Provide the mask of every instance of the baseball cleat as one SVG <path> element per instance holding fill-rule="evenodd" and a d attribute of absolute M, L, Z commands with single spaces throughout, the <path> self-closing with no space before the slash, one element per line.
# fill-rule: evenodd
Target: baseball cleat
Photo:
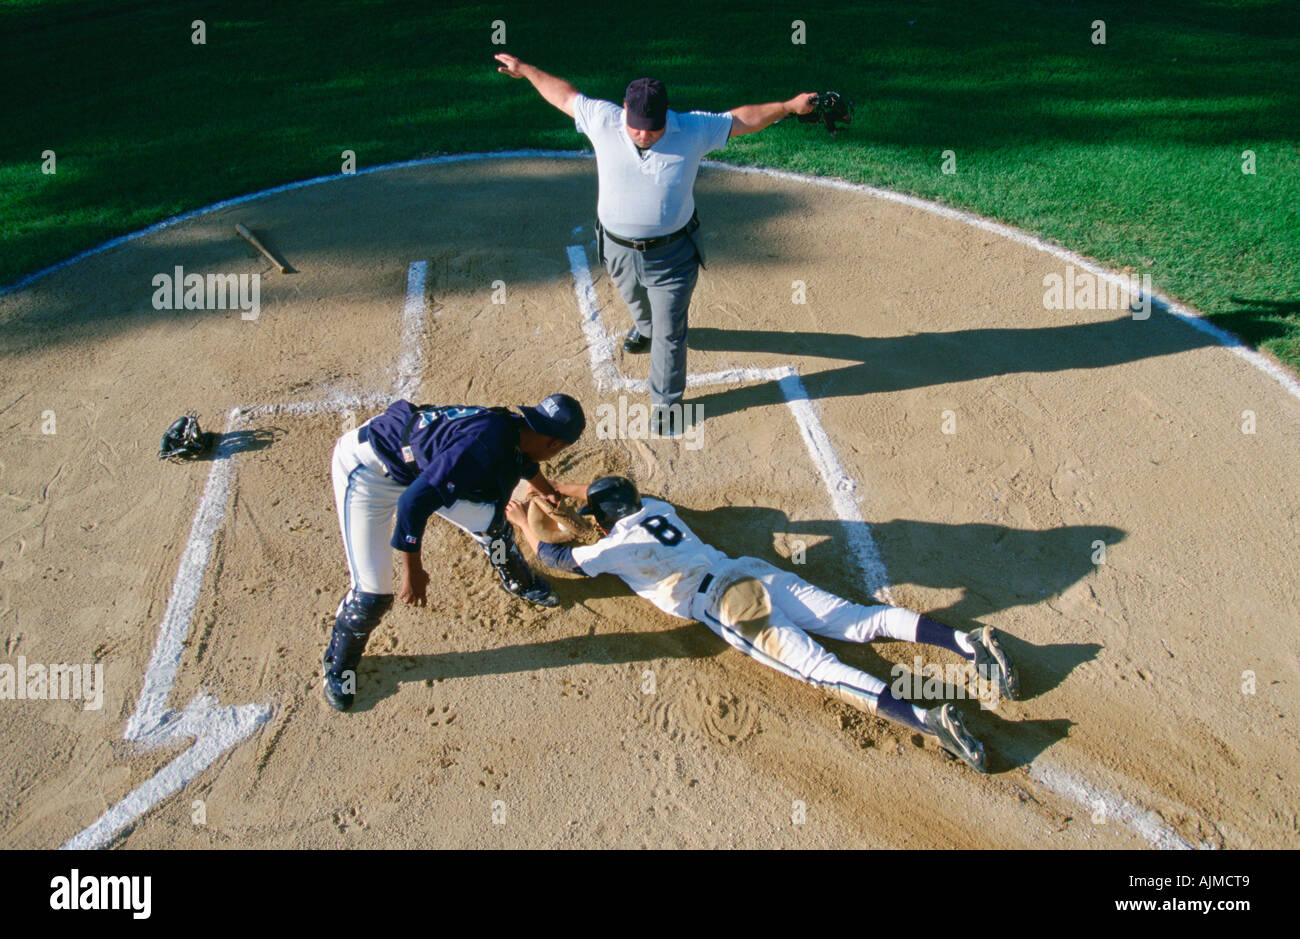
<path fill-rule="evenodd" d="M 978 673 L 982 678 L 996 677 L 1001 695 L 1009 700 L 1019 700 L 1020 686 L 1016 669 L 1000 644 L 1000 637 L 996 630 L 989 626 L 981 626 L 966 634 L 975 651 L 975 662 Z"/>
<path fill-rule="evenodd" d="M 503 589 L 511 595 L 525 600 L 538 606 L 547 607 L 557 607 L 560 601 L 547 581 L 530 571 L 519 556 L 518 560 L 524 568 L 527 586 L 525 581 L 503 566 L 496 568 Z"/>
<path fill-rule="evenodd" d="M 986 760 L 983 746 L 968 733 L 962 722 L 960 712 L 950 703 L 945 703 L 925 712 L 924 725 L 935 737 L 942 748 L 953 757 L 961 760 L 976 771 L 982 773 L 986 772 Z"/>
<path fill-rule="evenodd" d="M 547 607 L 556 607 L 559 603 L 559 599 L 547 582 L 538 576 L 534 578 L 531 586 L 526 587 L 517 580 L 502 572 L 501 581 L 503 589 L 511 595 L 525 600 L 538 606 Z"/>
<path fill-rule="evenodd" d="M 348 711 L 352 706 L 355 699 L 355 694 L 343 691 L 343 681 L 342 676 L 326 671 L 323 682 L 323 693 L 328 704 L 336 710 L 341 711 Z"/>
<path fill-rule="evenodd" d="M 544 581 L 539 579 L 536 585 L 531 589 L 515 594 L 521 598 L 537 606 L 548 608 L 559 606 L 559 599 L 551 587 Z"/>
<path fill-rule="evenodd" d="M 624 351 L 631 354 L 641 354 L 646 352 L 650 349 L 651 342 L 650 338 L 640 335 L 637 329 L 634 326 L 626 335 L 623 345 Z"/>

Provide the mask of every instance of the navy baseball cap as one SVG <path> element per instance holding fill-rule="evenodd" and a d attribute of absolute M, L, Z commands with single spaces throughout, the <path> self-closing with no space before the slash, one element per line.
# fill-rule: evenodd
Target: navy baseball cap
<path fill-rule="evenodd" d="M 626 119 L 627 126 L 639 130 L 657 131 L 665 128 L 668 105 L 666 87 L 661 80 L 650 78 L 640 78 L 633 81 L 628 85 L 625 93 Z"/>
<path fill-rule="evenodd" d="M 586 421 L 583 410 L 579 402 L 568 394 L 558 393 L 551 395 L 544 399 L 535 407 L 521 405 L 519 409 L 527 425 L 537 433 L 564 440 L 569 444 L 576 442 L 584 430 Z"/>

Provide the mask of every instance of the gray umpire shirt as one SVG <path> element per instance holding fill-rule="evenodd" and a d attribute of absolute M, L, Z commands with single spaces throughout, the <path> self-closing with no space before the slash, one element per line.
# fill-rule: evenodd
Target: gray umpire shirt
<path fill-rule="evenodd" d="M 642 155 L 625 130 L 625 110 L 612 103 L 578 94 L 574 100 L 575 126 L 591 140 L 597 158 L 599 189 L 597 215 L 602 225 L 615 235 L 637 239 L 657 237 L 675 232 L 687 225 L 695 210 L 693 188 L 701 159 L 709 152 L 726 145 L 733 122 L 729 113 L 667 111 L 665 135 Z"/>

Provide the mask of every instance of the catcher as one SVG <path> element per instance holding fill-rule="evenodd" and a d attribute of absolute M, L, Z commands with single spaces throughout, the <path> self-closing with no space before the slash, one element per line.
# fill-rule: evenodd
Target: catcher
<path fill-rule="evenodd" d="M 332 481 L 352 584 L 339 606 L 324 662 L 324 698 L 340 711 L 351 708 L 356 690 L 356 671 L 369 637 L 393 602 L 393 550 L 403 558 L 398 597 L 407 605 L 425 605 L 429 576 L 420 562 L 421 545 L 427 520 L 435 513 L 470 534 L 484 550 L 507 592 L 542 607 L 557 606 L 558 599 L 545 580 L 533 573 L 519 551 L 503 513 L 509 496 L 522 479 L 532 492 L 557 501 L 560 495 L 575 495 L 582 487 L 548 482 L 539 466 L 578 440 L 586 424 L 580 403 L 566 394 L 553 394 L 534 407 L 524 405 L 517 410 L 473 406 L 417 406 L 406 400 L 395 401 L 387 410 L 339 438 L 333 452 Z"/>
<path fill-rule="evenodd" d="M 967 732 L 957 709 L 949 702 L 926 710 L 886 693 L 885 682 L 841 662 L 812 639 L 810 634 L 863 643 L 882 638 L 937 645 L 973 661 L 979 674 L 996 682 L 1001 694 L 1014 701 L 1019 695 L 1018 675 L 991 626 L 961 633 L 913 611 L 885 605 L 866 607 L 843 600 L 757 558 L 731 558 L 699 539 L 682 521 L 671 503 L 640 495 L 630 479 L 605 475 L 586 487 L 583 513 L 591 515 L 603 535 L 596 543 L 572 548 L 540 539 L 528 522 L 527 510 L 519 500 L 507 503 L 506 518 L 518 527 L 540 561 L 551 568 L 586 575 L 612 573 L 668 614 L 705 623 L 728 644 L 780 672 L 822 688 L 855 707 L 932 737 L 945 751 L 980 772 L 986 772 L 984 747 Z"/>

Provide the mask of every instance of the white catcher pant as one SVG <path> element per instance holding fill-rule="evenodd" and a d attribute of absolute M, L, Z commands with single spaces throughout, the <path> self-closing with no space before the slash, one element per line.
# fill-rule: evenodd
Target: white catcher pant
<path fill-rule="evenodd" d="M 691 615 L 708 626 L 734 648 L 787 675 L 823 689 L 858 708 L 875 714 L 877 697 L 887 689 L 885 682 L 842 662 L 810 637 L 815 634 L 861 644 L 882 638 L 916 642 L 919 613 L 886 605 L 865 606 L 846 601 L 760 559 L 742 556 L 711 572 L 715 578 L 705 593 L 696 595 Z M 727 586 L 739 576 L 756 577 L 767 590 L 772 608 L 769 627 L 751 638 L 722 622 L 716 606 Z"/>
<path fill-rule="evenodd" d="M 380 594 L 393 594 L 393 549 L 390 543 L 395 525 L 397 505 L 406 488 L 387 477 L 385 466 L 368 443 L 358 441 L 358 428 L 339 437 L 333 452 L 332 479 L 343 543 L 348 562 L 352 589 L 362 592 Z M 460 500 L 436 513 L 466 531 L 482 545 L 490 545 L 490 538 L 484 533 L 491 524 L 495 511 L 495 505 Z"/>

